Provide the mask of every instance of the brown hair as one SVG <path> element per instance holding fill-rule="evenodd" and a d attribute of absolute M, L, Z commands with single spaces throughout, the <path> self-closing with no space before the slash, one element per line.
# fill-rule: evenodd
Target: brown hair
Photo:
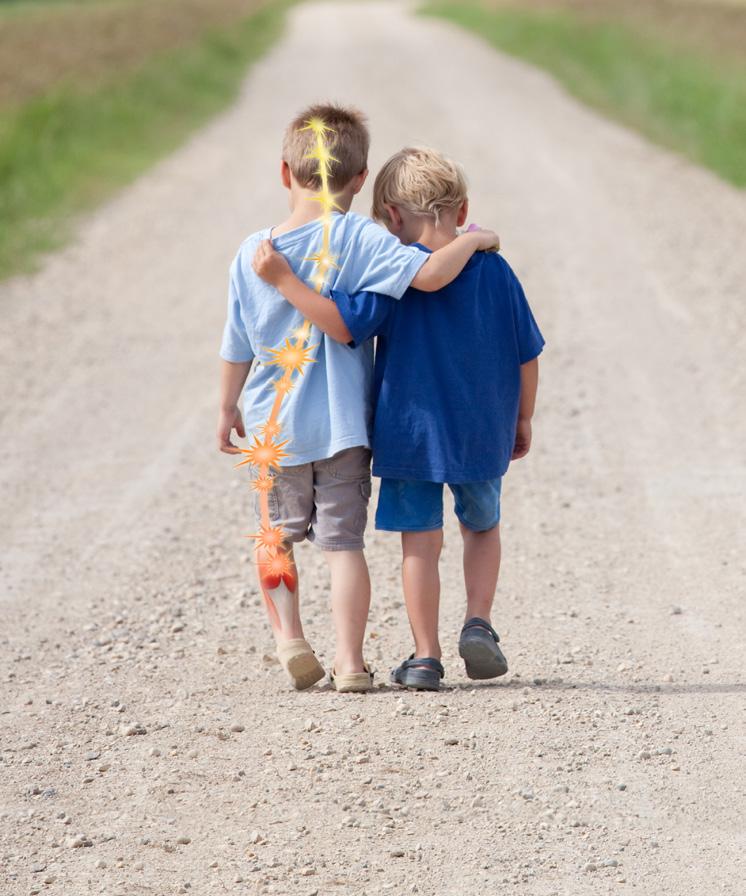
<path fill-rule="evenodd" d="M 334 132 L 326 134 L 325 141 L 331 154 L 337 161 L 330 164 L 330 188 L 334 191 L 339 191 L 348 184 L 350 180 L 366 168 L 370 140 L 365 117 L 359 110 L 334 104 L 315 104 L 303 110 L 287 127 L 283 140 L 282 157 L 301 186 L 312 189 L 319 189 L 321 185 L 317 171 L 318 161 L 307 156 L 315 147 L 316 138 L 312 130 L 304 129 L 311 118 L 321 119 Z"/>
<path fill-rule="evenodd" d="M 406 147 L 387 160 L 376 177 L 374 185 L 372 215 L 375 219 L 385 223 L 389 218 L 385 205 L 397 205 L 415 214 L 434 217 L 437 223 L 441 211 L 459 207 L 467 197 L 467 186 L 465 177 L 460 165 L 435 150 L 425 147 Z"/>

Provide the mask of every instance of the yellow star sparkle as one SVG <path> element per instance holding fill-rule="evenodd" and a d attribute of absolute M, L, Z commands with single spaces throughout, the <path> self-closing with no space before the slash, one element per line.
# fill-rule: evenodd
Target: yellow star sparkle
<path fill-rule="evenodd" d="M 310 353 L 316 346 L 303 347 L 302 345 L 292 343 L 286 338 L 284 346 L 278 349 L 265 348 L 270 354 L 274 356 L 273 360 L 267 362 L 268 365 L 276 365 L 282 368 L 286 373 L 290 374 L 297 371 L 300 375 L 304 375 L 304 368 L 307 363 L 315 363 L 315 359 L 310 357 Z"/>
<path fill-rule="evenodd" d="M 338 257 L 322 249 L 318 252 L 303 259 L 306 260 L 313 261 L 321 272 L 325 273 L 331 268 L 341 269 L 337 263 Z"/>
<path fill-rule="evenodd" d="M 328 191 L 323 190 L 311 197 L 312 200 L 320 203 L 324 212 L 327 213 L 335 209 L 339 211 L 343 211 L 342 207 L 336 202 L 339 194 L 335 194 Z"/>
<path fill-rule="evenodd" d="M 260 493 L 267 493 L 272 490 L 273 486 L 274 486 L 275 476 L 271 475 L 261 475 L 251 481 L 251 488 Z"/>
<path fill-rule="evenodd" d="M 305 126 L 299 130 L 311 130 L 318 136 L 322 137 L 327 133 L 335 133 L 335 131 L 325 123 L 323 119 L 319 117 L 312 117 L 307 121 Z"/>
<path fill-rule="evenodd" d="M 245 537 L 255 539 L 257 543 L 256 546 L 257 550 L 263 548 L 271 554 L 277 554 L 287 536 L 284 530 L 280 526 L 274 527 L 267 527 L 261 526 L 259 533 L 250 534 Z"/>
<path fill-rule="evenodd" d="M 339 163 L 338 159 L 332 156 L 328 148 L 325 144 L 321 143 L 317 145 L 317 147 L 305 155 L 304 158 L 311 159 L 317 159 L 321 167 L 325 168 L 328 175 L 329 163 Z"/>
<path fill-rule="evenodd" d="M 306 321 L 299 327 L 292 331 L 293 338 L 303 343 L 307 342 L 310 337 L 310 325 L 308 321 Z"/>
<path fill-rule="evenodd" d="M 237 467 L 249 464 L 270 468 L 274 467 L 279 470 L 281 461 L 291 455 L 281 449 L 288 444 L 289 440 L 285 440 L 281 442 L 275 442 L 270 438 L 265 438 L 261 443 L 257 436 L 253 435 L 253 444 L 247 449 L 240 449 L 242 454 L 246 455 L 244 460 L 235 465 Z"/>

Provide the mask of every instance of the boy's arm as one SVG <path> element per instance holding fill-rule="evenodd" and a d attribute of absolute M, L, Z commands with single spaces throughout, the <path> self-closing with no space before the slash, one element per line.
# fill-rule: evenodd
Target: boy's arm
<path fill-rule="evenodd" d="M 239 437 L 245 437 L 245 430 L 241 414 L 238 405 L 238 400 L 251 367 L 252 361 L 238 362 L 223 361 L 221 366 L 220 387 L 220 407 L 217 431 L 218 448 L 221 452 L 229 454 L 239 454 L 241 450 L 230 441 L 231 432 L 234 427 Z"/>
<path fill-rule="evenodd" d="M 272 285 L 309 321 L 337 341 L 347 343 L 352 342 L 352 336 L 343 319 L 335 303 L 310 288 L 294 274 L 286 259 L 274 249 L 269 240 L 262 240 L 252 262 L 253 270 L 264 280 Z"/>
<path fill-rule="evenodd" d="M 538 381 L 538 356 L 520 366 L 521 383 L 518 416 L 515 441 L 511 459 L 515 460 L 523 457 L 529 452 L 532 435 L 532 428 L 531 421 L 534 413 Z"/>
<path fill-rule="evenodd" d="M 475 230 L 460 235 L 449 244 L 431 253 L 410 284 L 421 291 L 431 292 L 441 289 L 457 277 L 475 251 L 499 248 L 499 236 L 490 230 Z"/>

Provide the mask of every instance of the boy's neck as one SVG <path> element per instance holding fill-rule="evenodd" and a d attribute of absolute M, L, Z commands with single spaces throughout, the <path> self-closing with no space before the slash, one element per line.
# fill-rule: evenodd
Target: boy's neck
<path fill-rule="evenodd" d="M 315 191 L 303 189 L 291 192 L 291 211 L 289 217 L 273 229 L 273 236 L 288 232 L 320 218 L 322 214 L 321 204 L 314 198 L 319 194 Z M 336 195 L 337 210 L 344 214 L 348 212 L 352 204 L 353 194 L 346 191 Z"/>
<path fill-rule="evenodd" d="M 412 238 L 407 240 L 408 243 L 418 243 L 434 251 L 436 251 L 452 242 L 458 235 L 454 221 L 440 221 L 437 225 L 434 219 L 427 218 L 423 220 L 421 228 L 419 227 L 409 235 Z"/>

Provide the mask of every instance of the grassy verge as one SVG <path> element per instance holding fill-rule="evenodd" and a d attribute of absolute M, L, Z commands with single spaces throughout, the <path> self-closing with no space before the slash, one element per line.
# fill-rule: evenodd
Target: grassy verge
<path fill-rule="evenodd" d="M 738 186 L 746 186 L 746 61 L 729 54 L 719 56 L 705 47 L 699 48 L 641 20 L 620 20 L 612 6 L 597 5 L 592 15 L 586 15 L 581 7 L 562 4 L 552 7 L 517 8 L 510 5 L 489 5 L 466 2 L 430 2 L 424 8 L 423 13 L 444 17 L 483 36 L 496 47 L 548 70 L 578 98 L 712 170 Z"/>
<path fill-rule="evenodd" d="M 133 69 L 100 77 L 87 89 L 75 78 L 22 102 L 0 109 L 0 278 L 32 267 L 39 254 L 60 245 L 69 235 L 73 216 L 109 195 L 177 145 L 193 130 L 232 99 L 250 62 L 260 56 L 280 33 L 285 11 L 293 0 L 279 0 L 261 5 L 254 3 L 254 12 L 230 24 L 207 30 L 186 45 L 156 53 Z"/>

